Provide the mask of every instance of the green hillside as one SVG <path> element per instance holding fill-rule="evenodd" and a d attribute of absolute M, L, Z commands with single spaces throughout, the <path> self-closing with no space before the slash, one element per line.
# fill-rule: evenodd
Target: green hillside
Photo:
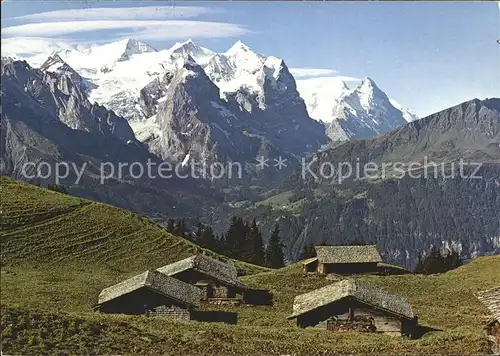
<path fill-rule="evenodd" d="M 113 207 L 57 193 L 2 177 L 1 257 L 2 351 L 8 354 L 138 354 L 143 355 L 176 354 L 210 355 L 215 354 L 357 354 L 487 354 L 488 347 L 483 326 L 487 318 L 487 312 L 472 294 L 499 284 L 500 256 L 479 258 L 456 270 L 440 275 L 365 276 L 360 278 L 406 298 L 413 304 L 421 324 L 443 330 L 430 332 L 417 340 L 366 333 L 334 333 L 323 330 L 301 329 L 285 317 L 291 313 L 294 296 L 334 282 L 319 276 L 304 276 L 298 264 L 271 271 L 239 262 L 237 266 L 249 274 L 241 279 L 252 286 L 271 289 L 276 303 L 271 307 L 233 307 L 225 310 L 238 312 L 238 325 L 194 322 L 187 323 L 121 315 L 102 315 L 91 310 L 102 288 L 149 268 L 154 268 L 192 254 L 200 248 L 188 241 L 170 234 L 147 220 Z"/>
<path fill-rule="evenodd" d="M 47 264 L 58 264 L 83 265 L 108 269 L 114 273 L 127 274 L 158 267 L 189 256 L 203 249 L 187 240 L 169 233 L 162 227 L 145 218 L 124 210 L 107 205 L 68 195 L 62 194 L 17 181 L 6 177 L 0 177 L 0 183 L 2 191 L 2 198 L 0 204 L 1 214 L 1 258 L 4 265 L 15 265 L 28 263 L 32 265 Z M 266 270 L 264 268 L 237 261 L 235 266 L 245 273 L 253 273 Z M 217 255 L 212 252 L 204 250 L 206 254 Z"/>

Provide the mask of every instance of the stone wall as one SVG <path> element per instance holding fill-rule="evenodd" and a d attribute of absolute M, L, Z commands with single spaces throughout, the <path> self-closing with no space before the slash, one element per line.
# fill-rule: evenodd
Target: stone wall
<path fill-rule="evenodd" d="M 242 304 L 242 300 L 238 298 L 216 298 L 214 299 L 208 299 L 208 303 L 213 305 L 226 306 L 238 306 Z"/>
<path fill-rule="evenodd" d="M 328 320 L 326 324 L 327 330 L 334 331 L 352 331 L 371 332 L 375 332 L 376 328 L 373 322 L 370 318 L 362 317 L 355 317 L 354 321 L 350 322 L 349 320 L 338 319 Z"/>
<path fill-rule="evenodd" d="M 235 288 L 228 287 L 221 285 L 213 285 L 213 298 L 234 298 L 236 297 L 236 293 L 234 289 Z"/>
<path fill-rule="evenodd" d="M 191 320 L 191 314 L 189 310 L 174 306 L 172 307 L 163 306 L 159 306 L 147 312 L 146 315 L 152 317 L 159 317 L 172 319 L 177 320 Z"/>
<path fill-rule="evenodd" d="M 206 301 L 207 299 L 212 297 L 212 287 L 210 284 L 206 283 L 203 284 L 202 283 L 196 284 L 195 285 L 196 287 L 202 290 L 202 295 L 201 300 Z"/>

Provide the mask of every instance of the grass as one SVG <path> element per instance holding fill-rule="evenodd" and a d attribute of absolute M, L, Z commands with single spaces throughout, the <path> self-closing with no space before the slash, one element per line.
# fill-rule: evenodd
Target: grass
<path fill-rule="evenodd" d="M 300 199 L 291 203 L 290 200 L 293 196 L 293 191 L 286 191 L 281 193 L 271 196 L 264 200 L 257 202 L 255 206 L 267 206 L 283 211 L 287 211 L 293 213 L 299 213 L 305 202 L 305 199 Z"/>
<path fill-rule="evenodd" d="M 238 262 L 237 266 L 248 274 L 241 279 L 251 286 L 270 289 L 274 296 L 275 305 L 263 307 L 226 307 L 225 310 L 238 312 L 238 325 L 230 325 L 218 323 L 182 322 L 123 315 L 102 315 L 91 310 L 101 289 L 150 268 L 154 268 L 189 255 L 200 248 L 186 240 L 170 234 L 161 227 L 127 212 L 110 206 L 56 193 L 1 177 L 2 192 L 1 251 L 2 351 L 9 354 L 135 354 L 147 355 L 170 354 L 188 355 L 239 354 L 257 355 L 282 354 L 304 355 L 319 354 L 441 354 L 487 354 L 488 347 L 483 326 L 487 318 L 487 312 L 474 296 L 475 292 L 498 285 L 500 266 L 500 256 L 478 258 L 458 269 L 442 275 L 363 276 L 359 278 L 405 298 L 412 304 L 421 324 L 443 330 L 430 332 L 417 340 L 366 333 L 334 333 L 323 330 L 301 329 L 285 317 L 292 312 L 293 297 L 334 282 L 321 276 L 302 274 L 300 265 L 296 264 L 277 270 L 268 270 Z"/>
<path fill-rule="evenodd" d="M 96 314 L 83 316 L 71 313 L 32 312 L 17 308 L 2 306 L 3 342 L 4 350 L 21 354 L 112 354 L 155 355 L 166 354 L 189 355 L 258 355 L 281 354 L 343 354 L 347 352 L 357 354 L 458 354 L 467 353 L 468 349 L 463 349 L 460 342 L 467 331 L 459 330 L 450 333 L 433 335 L 422 340 L 407 340 L 403 342 L 395 337 L 365 333 L 334 333 L 311 329 L 303 330 L 293 327 L 288 328 L 268 327 L 236 326 L 193 322 L 187 323 L 120 315 L 103 316 Z M 478 349 L 484 347 L 484 338 L 478 334 L 472 341 Z"/>
<path fill-rule="evenodd" d="M 147 269 L 156 268 L 203 251 L 208 254 L 224 259 L 223 257 L 200 247 L 183 238 L 171 234 L 162 227 L 145 218 L 112 206 L 58 193 L 16 181 L 6 177 L 0 177 L 0 184 L 2 188 L 0 235 L 2 263 L 12 265 L 28 263 L 34 267 L 40 264 L 63 265 L 83 265 L 100 270 L 108 270 L 120 275 L 130 275 Z M 234 261 L 237 268 L 245 274 L 260 272 L 267 269 L 239 261 Z"/>
<path fill-rule="evenodd" d="M 291 191 L 286 191 L 275 195 L 274 195 L 266 199 L 256 203 L 257 206 L 268 206 L 268 205 L 272 206 L 281 207 L 289 204 L 290 203 L 289 199 L 293 196 L 293 192 Z"/>

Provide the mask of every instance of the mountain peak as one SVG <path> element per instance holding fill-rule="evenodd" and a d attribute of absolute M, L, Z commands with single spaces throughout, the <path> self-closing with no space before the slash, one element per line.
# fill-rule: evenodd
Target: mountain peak
<path fill-rule="evenodd" d="M 374 80 L 369 77 L 367 77 L 356 87 L 355 91 L 363 95 L 382 97 L 386 97 L 386 95 L 377 85 Z"/>
<path fill-rule="evenodd" d="M 233 44 L 233 46 L 225 53 L 229 55 L 244 52 L 253 52 L 251 49 L 240 40 L 237 41 L 237 42 Z"/>
<path fill-rule="evenodd" d="M 376 84 L 372 78 L 368 77 L 364 78 L 366 79 L 363 79 L 360 85 L 360 87 L 371 88 L 378 88 Z"/>
<path fill-rule="evenodd" d="M 148 44 L 144 42 L 137 40 L 133 38 L 127 38 L 117 42 L 125 45 L 125 49 L 131 49 L 129 50 L 136 49 L 141 50 L 141 53 L 150 52 L 156 52 L 157 50 Z"/>
<path fill-rule="evenodd" d="M 178 52 L 182 51 L 182 50 L 199 48 L 199 46 L 195 44 L 193 40 L 191 39 L 189 39 L 183 42 L 178 42 L 174 44 L 171 48 L 172 52 Z"/>
<path fill-rule="evenodd" d="M 52 72 L 65 67 L 70 69 L 73 71 L 64 60 L 60 57 L 59 53 L 54 51 L 39 68 L 42 71 L 48 71 Z"/>
<path fill-rule="evenodd" d="M 157 52 L 157 50 L 148 44 L 137 40 L 132 38 L 128 38 L 118 42 L 120 45 L 124 45 L 124 49 L 118 61 L 121 61 L 129 59 L 131 55 L 152 52 Z"/>
<path fill-rule="evenodd" d="M 172 46 L 170 50 L 172 54 L 179 54 L 191 56 L 197 63 L 201 64 L 206 63 L 213 56 L 214 52 L 211 51 L 194 43 L 191 38 L 183 42 L 179 42 Z"/>

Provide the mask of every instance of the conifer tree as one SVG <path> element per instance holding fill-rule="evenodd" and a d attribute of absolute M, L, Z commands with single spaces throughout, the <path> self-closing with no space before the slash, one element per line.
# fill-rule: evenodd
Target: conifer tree
<path fill-rule="evenodd" d="M 237 216 L 233 216 L 231 219 L 230 225 L 226 233 L 225 238 L 225 252 L 227 256 L 238 259 L 242 257 L 244 247 L 245 233 L 245 228 L 243 220 Z"/>
<path fill-rule="evenodd" d="M 259 230 L 255 219 L 254 218 L 251 225 L 250 225 L 248 237 L 250 248 L 251 246 L 251 255 L 249 261 L 250 262 L 257 265 L 264 265 L 265 261 L 265 256 L 262 237 L 261 233 Z"/>
<path fill-rule="evenodd" d="M 280 232 L 279 224 L 275 224 L 270 236 L 265 255 L 266 266 L 272 268 L 280 268 L 284 266 L 283 244 L 281 243 L 279 234 Z"/>
<path fill-rule="evenodd" d="M 427 274 L 434 274 L 443 272 L 444 268 L 444 260 L 438 248 L 434 246 L 432 246 L 429 253 L 424 262 L 424 267 L 426 275 Z"/>
<path fill-rule="evenodd" d="M 174 230 L 177 235 L 181 236 L 185 236 L 186 230 L 186 224 L 184 218 L 180 219 L 179 219 L 176 225 Z"/>
<path fill-rule="evenodd" d="M 166 227 L 169 232 L 174 233 L 175 229 L 175 219 L 171 218 L 169 218 L 167 223 L 167 227 Z"/>
<path fill-rule="evenodd" d="M 432 274 L 443 273 L 450 270 L 454 269 L 462 265 L 462 262 L 459 253 L 453 249 L 448 251 L 444 255 L 436 246 L 432 246 L 427 255 L 422 260 L 422 256 L 419 254 L 416 266 L 414 272 L 420 274 Z"/>
<path fill-rule="evenodd" d="M 249 226 L 248 222 L 243 222 L 242 232 L 238 235 L 238 239 L 240 247 L 240 254 L 239 258 L 244 261 L 248 262 L 251 260 L 253 252 L 252 240 L 250 224 Z"/>
<path fill-rule="evenodd" d="M 216 245 L 217 246 L 216 251 L 217 252 L 224 255 L 228 256 L 226 250 L 227 252 L 226 245 L 226 241 L 225 234 L 223 233 L 221 233 L 220 237 L 217 238 Z"/>
<path fill-rule="evenodd" d="M 199 243 L 201 247 L 207 248 L 214 251 L 217 249 L 217 240 L 216 240 L 211 227 L 207 226 L 202 229 L 201 232 L 199 239 Z"/>
<path fill-rule="evenodd" d="M 448 250 L 447 254 L 444 256 L 444 260 L 445 270 L 446 271 L 452 270 L 461 266 L 462 262 L 459 253 L 453 249 L 449 250 Z"/>
<path fill-rule="evenodd" d="M 199 241 L 201 238 L 202 234 L 205 227 L 204 226 L 201 222 L 198 222 L 197 226 L 196 237 Z"/>
<path fill-rule="evenodd" d="M 424 274 L 425 272 L 425 268 L 421 253 L 419 252 L 417 259 L 416 268 L 415 266 L 414 273 L 419 274 Z"/>

